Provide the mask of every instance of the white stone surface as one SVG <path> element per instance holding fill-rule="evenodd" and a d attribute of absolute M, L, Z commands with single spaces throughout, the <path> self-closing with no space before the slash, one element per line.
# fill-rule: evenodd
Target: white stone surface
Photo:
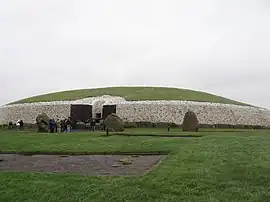
<path fill-rule="evenodd" d="M 128 102 L 121 104 L 117 105 L 117 113 L 120 117 L 126 121 L 133 122 L 145 121 L 150 122 L 170 122 L 178 124 L 182 124 L 185 113 L 189 110 L 191 110 L 195 112 L 201 124 L 226 124 L 235 125 L 239 124 L 244 125 L 255 125 L 270 126 L 270 114 L 268 110 L 263 110 L 259 108 L 243 106 L 233 105 L 214 103 L 198 102 L 184 101 L 140 101 L 138 102 Z"/>
<path fill-rule="evenodd" d="M 102 113 L 102 109 L 103 105 L 111 105 L 116 104 L 116 112 L 124 121 L 131 122 L 151 122 L 155 123 L 160 122 L 169 122 L 178 124 L 182 124 L 185 113 L 189 110 L 191 110 L 195 112 L 201 124 L 226 124 L 235 125 L 239 124 L 244 125 L 253 125 L 270 126 L 270 111 L 262 108 L 214 103 L 201 102 L 183 101 L 127 101 L 123 98 L 114 96 L 104 95 L 105 96 L 88 98 L 72 101 L 60 101 L 48 102 L 32 103 L 18 104 L 2 106 L 0 109 L 0 124 L 8 123 L 8 121 L 15 121 L 22 118 L 27 123 L 34 123 L 37 115 L 43 112 L 47 113 L 49 117 L 62 119 L 70 116 L 70 112 L 71 104 L 88 104 L 92 105 L 93 115 L 97 113 Z"/>
<path fill-rule="evenodd" d="M 39 104 L 27 104 L 11 105 L 7 105 L 0 108 L 0 113 L 1 117 L 0 120 L 1 120 L 0 124 L 6 124 L 10 121 L 15 121 L 21 119 L 26 123 L 35 123 L 36 121 L 36 117 L 40 114 L 44 112 L 50 117 L 52 117 L 56 119 L 62 119 L 68 117 L 70 114 L 70 109 L 71 105 L 66 103 L 65 103 L 60 104 L 59 102 L 55 104 L 50 104 L 46 103 L 42 104 L 38 103 Z"/>

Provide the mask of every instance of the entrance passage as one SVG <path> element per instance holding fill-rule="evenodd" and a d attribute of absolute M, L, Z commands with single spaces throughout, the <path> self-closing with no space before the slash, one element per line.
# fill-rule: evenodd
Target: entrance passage
<path fill-rule="evenodd" d="M 71 111 L 70 115 L 73 122 L 79 122 L 77 121 L 85 122 L 91 118 L 92 118 L 92 106 L 90 105 L 81 105 L 77 104 L 79 105 L 71 105 Z"/>
<path fill-rule="evenodd" d="M 103 110 L 102 117 L 103 119 L 107 118 L 107 116 L 113 113 L 116 113 L 116 105 L 103 105 Z"/>

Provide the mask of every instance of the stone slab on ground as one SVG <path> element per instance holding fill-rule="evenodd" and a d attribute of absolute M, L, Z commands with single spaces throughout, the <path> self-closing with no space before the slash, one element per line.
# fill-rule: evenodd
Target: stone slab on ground
<path fill-rule="evenodd" d="M 80 174 L 88 176 L 125 176 L 142 175 L 147 172 L 155 165 L 165 158 L 167 155 L 148 155 L 138 156 L 134 157 L 126 155 L 80 155 L 76 156 L 54 155 L 36 155 L 28 156 L 16 154 L 0 154 L 0 159 L 2 160 L 0 163 L 0 172 L 35 172 L 58 173 L 67 173 Z M 128 165 L 124 165 L 120 163 L 120 160 L 124 158 L 131 158 L 132 163 Z"/>

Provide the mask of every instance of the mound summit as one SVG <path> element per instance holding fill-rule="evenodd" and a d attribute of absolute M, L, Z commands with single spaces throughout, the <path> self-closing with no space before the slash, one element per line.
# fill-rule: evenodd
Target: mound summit
<path fill-rule="evenodd" d="M 204 92 L 186 89 L 173 88 L 163 87 L 108 87 L 106 88 L 84 89 L 58 92 L 36 96 L 24 99 L 11 103 L 9 104 L 16 104 L 27 103 L 40 102 L 63 101 L 69 101 L 81 99 L 91 97 L 97 97 L 105 95 L 117 96 L 122 97 L 127 101 L 158 100 L 180 100 L 184 101 L 207 102 L 218 103 L 240 105 L 247 106 L 248 104 L 232 100 L 227 98 Z"/>
<path fill-rule="evenodd" d="M 36 118 L 39 114 L 46 113 L 50 118 L 59 119 L 70 117 L 76 122 L 82 122 L 86 123 L 89 119 L 101 119 L 105 120 L 111 113 L 116 114 L 125 123 L 139 124 L 141 123 L 160 124 L 166 124 L 173 123 L 177 125 L 181 125 L 186 112 L 191 111 L 195 113 L 200 124 L 211 126 L 221 125 L 228 127 L 241 125 L 241 127 L 254 126 L 253 128 L 259 126 L 266 127 L 270 126 L 270 111 L 262 108 L 253 106 L 226 98 L 208 93 L 198 91 L 183 89 L 160 87 L 113 87 L 109 88 L 85 89 L 79 90 L 65 91 L 37 96 L 28 98 L 0 107 L 0 124 L 3 124 L 21 119 L 26 123 L 35 123 Z"/>

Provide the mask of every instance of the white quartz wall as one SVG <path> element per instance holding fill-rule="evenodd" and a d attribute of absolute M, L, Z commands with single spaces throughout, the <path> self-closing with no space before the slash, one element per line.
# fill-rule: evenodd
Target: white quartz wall
<path fill-rule="evenodd" d="M 131 122 L 170 122 L 181 123 L 182 120 L 184 115 L 185 115 L 186 109 L 184 105 L 180 106 L 174 105 L 176 104 L 171 104 L 143 103 L 137 102 L 139 103 L 133 102 L 135 103 L 125 103 L 116 105 L 116 109 L 117 115 L 123 119 L 124 121 Z"/>
<path fill-rule="evenodd" d="M 259 109 L 260 113 L 262 114 L 262 118 L 263 122 L 267 123 L 264 125 L 270 126 L 270 110 L 264 109 Z"/>
<path fill-rule="evenodd" d="M 236 125 L 235 117 L 234 117 L 230 106 L 219 104 L 210 104 L 190 102 L 173 101 L 169 102 L 162 102 L 155 101 L 151 102 L 136 102 L 124 103 L 117 105 L 117 115 L 121 117 L 124 121 L 133 122 L 139 122 L 143 121 L 150 122 L 169 122 L 178 124 L 182 124 L 184 116 L 187 111 L 190 110 L 194 111 L 197 115 L 198 119 L 201 124 L 227 124 Z"/>
<path fill-rule="evenodd" d="M 97 118 L 95 117 L 97 113 L 101 113 L 101 116 L 102 118 L 103 106 L 105 102 L 104 100 L 98 100 L 94 102 L 93 101 L 92 110 L 92 114 L 93 118 Z"/>
<path fill-rule="evenodd" d="M 178 124 L 182 124 L 185 113 L 189 110 L 191 110 L 195 112 L 201 124 L 226 124 L 235 125 L 239 124 L 244 125 L 253 125 L 270 126 L 270 111 L 265 109 L 254 107 L 242 106 L 223 104 L 201 102 L 181 101 L 135 101 L 129 102 L 120 97 L 102 96 L 101 97 L 89 98 L 73 101 L 62 101 L 38 103 L 34 103 L 0 106 L 0 124 L 6 123 L 9 121 L 17 121 L 18 119 L 22 119 L 27 123 L 35 123 L 36 116 L 44 112 L 48 114 L 48 116 L 57 119 L 61 119 L 70 116 L 70 110 L 71 104 L 88 104 L 93 105 L 93 114 L 102 112 L 102 105 L 116 104 L 116 112 L 124 121 L 131 122 L 169 122 Z"/>
<path fill-rule="evenodd" d="M 260 108 L 250 107 L 243 107 L 239 106 L 237 107 L 232 107 L 232 110 L 238 124 L 245 125 L 267 125 L 267 121 L 265 116 L 264 115 L 259 109 Z"/>
<path fill-rule="evenodd" d="M 236 124 L 235 121 L 234 117 L 229 106 L 223 104 L 209 103 L 195 103 L 189 102 L 185 105 L 187 105 L 187 110 L 185 111 L 186 113 L 188 109 L 196 113 L 199 121 L 202 124 L 227 124 L 234 125 Z"/>
<path fill-rule="evenodd" d="M 40 114 L 44 112 L 51 118 L 57 119 L 61 119 L 66 118 L 71 115 L 70 114 L 70 104 L 66 104 L 62 103 L 63 104 L 28 104 L 10 105 L 4 106 L 0 108 L 0 112 L 1 118 L 2 123 L 0 121 L 0 124 L 7 124 L 10 120 L 14 122 L 20 119 L 21 119 L 26 123 L 36 123 L 36 117 Z"/>
<path fill-rule="evenodd" d="M 121 117 L 124 121 L 133 122 L 139 122 L 143 121 L 150 122 L 169 122 L 179 124 L 183 123 L 184 114 L 189 110 L 194 111 L 197 115 L 198 119 L 201 124 L 224 124 L 235 125 L 239 124 L 244 125 L 253 125 L 270 126 L 270 111 L 254 107 L 231 105 L 226 104 L 210 103 L 206 103 L 183 101 L 139 101 L 137 102 L 131 102 L 121 103 L 117 105 L 117 115 Z"/>

